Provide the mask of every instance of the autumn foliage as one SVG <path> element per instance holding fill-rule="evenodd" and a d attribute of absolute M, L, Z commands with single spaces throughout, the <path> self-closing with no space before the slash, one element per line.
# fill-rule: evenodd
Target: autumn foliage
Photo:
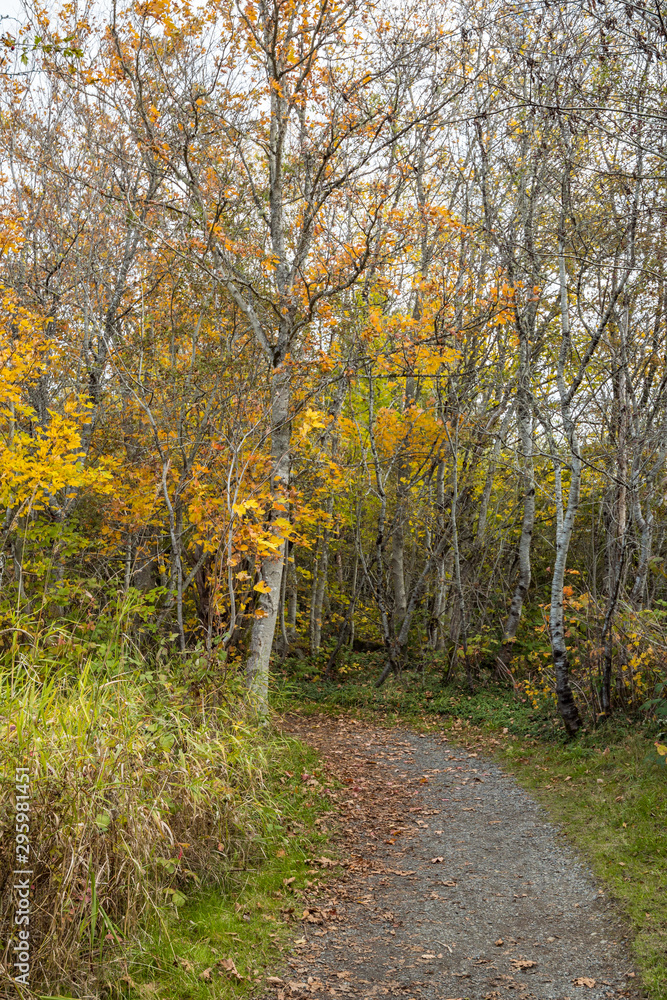
<path fill-rule="evenodd" d="M 568 732 L 576 733 L 582 718 L 642 705 L 663 671 L 665 422 L 664 201 L 660 124 L 645 125 L 662 90 L 661 25 L 644 14 L 646 43 L 624 46 L 621 28 L 601 28 L 593 9 L 543 10 L 535 24 L 518 14 L 494 19 L 482 4 L 460 16 L 439 4 L 382 8 L 345 3 L 125 4 L 80 18 L 69 4 L 53 19 L 40 12 L 3 49 L 0 386 L 2 531 L 0 641 L 8 658 L 47 642 L 70 664 L 87 662 L 117 636 L 144 657 L 168 648 L 206 653 L 211 672 L 244 668 L 252 703 L 265 713 L 272 658 L 320 654 L 331 678 L 341 647 L 361 641 L 382 646 L 381 680 L 429 659 L 473 687 L 485 672 L 538 698 L 555 696 Z"/>

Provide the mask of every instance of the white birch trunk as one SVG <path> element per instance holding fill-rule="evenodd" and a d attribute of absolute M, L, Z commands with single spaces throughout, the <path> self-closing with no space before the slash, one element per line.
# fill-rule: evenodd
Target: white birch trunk
<path fill-rule="evenodd" d="M 262 560 L 261 569 L 262 579 L 269 589 L 266 593 L 261 593 L 252 629 L 248 658 L 246 664 L 247 687 L 252 704 L 259 716 L 266 716 L 268 709 L 269 664 L 279 607 L 285 543 L 284 538 L 276 551 Z M 289 374 L 285 366 L 281 365 L 273 370 L 271 384 L 271 450 L 273 466 L 272 475 L 272 490 L 274 498 L 286 507 L 288 503 L 289 469 L 290 424 L 289 418 L 290 398 Z"/>

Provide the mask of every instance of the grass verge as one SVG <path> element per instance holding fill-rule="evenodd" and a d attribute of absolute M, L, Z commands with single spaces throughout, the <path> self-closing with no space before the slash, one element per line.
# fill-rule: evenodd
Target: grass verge
<path fill-rule="evenodd" d="M 316 753 L 293 739 L 271 737 L 275 757 L 266 783 L 281 821 L 266 832 L 251 864 L 229 868 L 220 887 L 199 893 L 166 920 L 154 921 L 143 933 L 134 952 L 130 954 L 112 995 L 140 1000 L 222 1000 L 249 995 L 259 987 L 267 970 L 273 971 L 280 965 L 282 952 L 292 942 L 304 912 L 304 900 L 328 874 L 318 856 L 326 847 L 327 786 Z"/>
<path fill-rule="evenodd" d="M 347 712 L 388 725 L 408 724 L 423 731 L 445 732 L 453 740 L 488 753 L 516 775 L 518 781 L 534 794 L 576 847 L 625 914 L 631 930 L 634 954 L 647 995 L 653 1000 L 667 1000 L 667 769 L 653 747 L 659 732 L 656 722 L 620 718 L 580 734 L 576 741 L 566 741 L 560 722 L 546 703 L 536 709 L 527 698 L 489 683 L 480 686 L 472 696 L 459 686 L 443 686 L 435 673 L 392 679 L 378 691 L 362 669 L 344 682 L 324 682 L 313 678 L 317 667 L 298 664 L 295 672 L 286 673 L 276 693 L 276 703 L 303 711 Z"/>
<path fill-rule="evenodd" d="M 12 997 L 130 998 L 134 1000 L 183 1000 L 190 997 L 225 998 L 245 992 L 257 981 L 265 961 L 274 960 L 298 912 L 299 895 L 319 870 L 307 863 L 326 834 L 318 822 L 328 805 L 323 776 L 311 751 L 248 718 L 232 684 L 206 687 L 185 670 L 96 672 L 89 666 L 76 676 L 63 669 L 47 677 L 26 661 L 19 682 L 10 675 L 0 677 L 0 917 L 3 930 L 0 958 L 0 994 Z M 12 946 L 17 942 L 16 913 L 23 906 L 13 888 L 17 860 L 31 872 L 29 927 L 29 987 L 15 984 Z"/>

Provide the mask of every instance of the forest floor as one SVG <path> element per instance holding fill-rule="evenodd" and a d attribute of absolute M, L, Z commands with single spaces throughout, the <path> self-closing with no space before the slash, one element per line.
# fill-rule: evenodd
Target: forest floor
<path fill-rule="evenodd" d="M 422 734 L 403 728 L 384 728 L 347 716 L 285 714 L 281 728 L 317 750 L 331 776 L 344 786 L 338 794 L 337 847 L 345 866 L 344 874 L 334 878 L 306 906 L 303 936 L 298 938 L 282 969 L 268 980 L 267 998 L 279 1000 L 308 995 L 357 998 L 399 997 L 403 1000 L 553 1000 L 639 996 L 639 980 L 626 947 L 630 933 L 619 912 L 534 799 L 489 757 L 434 734 Z"/>

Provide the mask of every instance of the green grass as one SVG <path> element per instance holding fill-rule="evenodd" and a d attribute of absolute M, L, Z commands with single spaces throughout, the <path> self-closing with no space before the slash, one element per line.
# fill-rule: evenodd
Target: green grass
<path fill-rule="evenodd" d="M 282 819 L 255 847 L 254 855 L 242 868 L 230 869 L 221 888 L 202 892 L 178 910 L 178 914 L 151 926 L 111 995 L 139 1000 L 220 1000 L 245 996 L 257 989 L 265 973 L 273 974 L 280 965 L 282 952 L 295 936 L 304 907 L 304 893 L 313 892 L 317 884 L 327 877 L 326 869 L 313 862 L 313 858 L 334 856 L 326 844 L 326 815 L 329 805 L 325 790 L 330 784 L 323 774 L 317 754 L 295 740 L 281 737 L 275 744 L 280 747 L 267 780 L 268 790 Z M 242 980 L 219 964 L 231 959 Z"/>
<path fill-rule="evenodd" d="M 652 1000 L 667 1000 L 667 773 L 664 767 L 652 761 L 650 751 L 652 745 L 645 734 L 608 726 L 572 744 L 546 744 L 520 738 L 503 742 L 496 752 L 497 757 L 516 774 L 518 780 L 535 795 L 588 861 L 613 898 L 619 902 L 632 930 L 633 950 L 646 989 Z"/>
<path fill-rule="evenodd" d="M 667 769 L 653 747 L 659 732 L 658 722 L 620 717 L 596 729 L 587 727 L 575 741 L 567 741 L 561 724 L 548 703 L 536 709 L 528 698 L 488 682 L 480 685 L 471 697 L 465 688 L 453 685 L 445 687 L 436 673 L 409 673 L 397 680 L 392 678 L 379 690 L 373 686 L 378 664 L 355 657 L 360 666 L 349 671 L 343 681 L 323 682 L 317 678 L 317 665 L 300 664 L 285 674 L 276 692 L 276 703 L 303 711 L 348 712 L 387 725 L 407 724 L 424 731 L 446 732 L 452 740 L 483 749 L 516 775 L 517 780 L 534 794 L 585 859 L 625 915 L 632 933 L 634 957 L 650 1000 L 667 1000 Z"/>

